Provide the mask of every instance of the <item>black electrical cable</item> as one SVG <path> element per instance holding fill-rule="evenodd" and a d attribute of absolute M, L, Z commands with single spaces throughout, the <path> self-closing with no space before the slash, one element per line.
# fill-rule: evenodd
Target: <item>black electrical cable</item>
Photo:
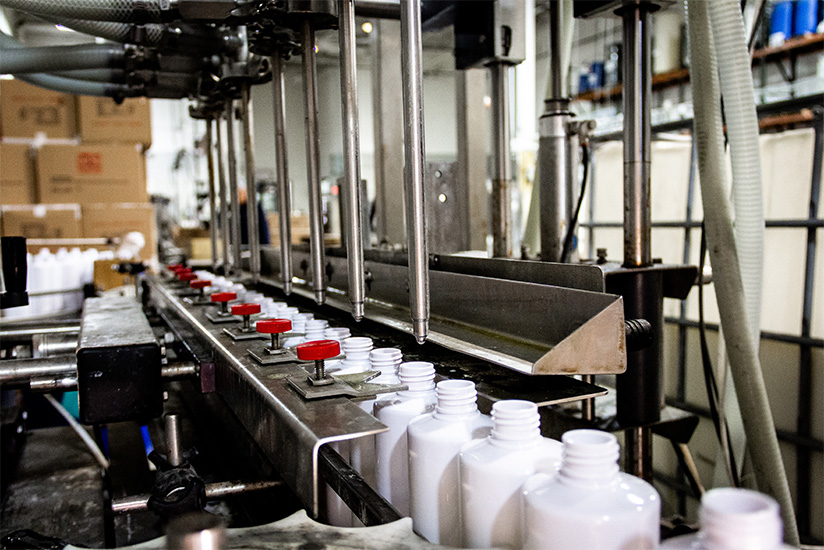
<path fill-rule="evenodd" d="M 583 175 L 580 187 L 580 191 L 573 217 L 570 222 L 563 244 L 562 252 L 560 258 L 560 262 L 567 263 L 572 250 L 573 241 L 575 236 L 575 232 L 578 222 L 580 212 L 585 194 L 589 172 L 590 162 L 589 144 L 585 143 L 582 146 L 582 153 Z"/>
<path fill-rule="evenodd" d="M 734 455 L 730 442 L 730 436 L 723 409 L 719 407 L 720 397 L 707 341 L 704 308 L 704 296 L 702 280 L 698 282 L 698 292 L 699 334 L 703 371 L 712 421 L 715 427 L 716 435 L 723 450 L 729 479 L 734 487 L 739 487 L 740 483 Z M 706 235 L 702 224 L 701 240 L 699 262 L 699 276 L 703 275 L 707 250 Z"/>

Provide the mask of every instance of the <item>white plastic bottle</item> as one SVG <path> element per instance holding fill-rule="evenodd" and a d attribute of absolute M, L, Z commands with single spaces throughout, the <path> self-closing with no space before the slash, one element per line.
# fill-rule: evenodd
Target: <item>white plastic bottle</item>
<path fill-rule="evenodd" d="M 467 380 L 443 380 L 436 385 L 437 404 L 435 411 L 415 418 L 410 422 L 407 432 L 409 457 L 410 507 L 414 530 L 430 542 L 458 548 L 461 544 L 459 453 L 462 445 L 472 440 L 487 438 L 492 428 L 492 419 L 478 411 L 475 384 Z"/>
<path fill-rule="evenodd" d="M 572 430 L 563 435 L 563 462 L 558 474 L 543 484 L 526 491 L 524 511 L 524 548 L 565 549 L 572 547 L 612 550 L 626 549 L 649 550 L 658 548 L 660 537 L 661 500 L 657 492 L 647 481 L 619 471 L 618 462 L 620 449 L 615 436 L 609 433 L 595 430 Z"/>
<path fill-rule="evenodd" d="M 699 514 L 701 529 L 698 533 L 674 538 L 663 542 L 661 546 L 661 550 L 779 550 L 793 548 L 783 543 L 783 528 L 778 504 L 773 498 L 758 492 L 746 489 L 730 488 L 719 488 L 708 491 L 703 495 Z"/>
<path fill-rule="evenodd" d="M 506 400 L 494 403 L 492 411 L 493 427 L 491 434 L 486 439 L 465 444 L 460 450 L 461 517 L 463 545 L 470 548 L 483 548 L 498 547 L 521 548 L 522 501 L 521 487 L 528 478 L 538 472 L 554 473 L 560 464 L 562 449 L 562 443 L 540 436 L 540 416 L 535 403 L 519 400 Z"/>
<path fill-rule="evenodd" d="M 319 340 L 323 340 L 325 331 L 328 326 L 328 321 L 324 320 L 315 319 L 306 322 L 305 331 L 305 335 L 303 339 L 304 342 Z"/>
<path fill-rule="evenodd" d="M 400 382 L 408 386 L 407 390 L 381 396 L 375 401 L 374 415 L 390 429 L 376 436 L 376 489 L 385 498 L 404 516 L 410 516 L 409 500 L 408 453 L 406 433 L 409 422 L 415 417 L 434 410 L 436 402 L 434 379 L 435 374 L 434 365 L 428 362 L 407 362 L 401 364 L 399 370 Z"/>

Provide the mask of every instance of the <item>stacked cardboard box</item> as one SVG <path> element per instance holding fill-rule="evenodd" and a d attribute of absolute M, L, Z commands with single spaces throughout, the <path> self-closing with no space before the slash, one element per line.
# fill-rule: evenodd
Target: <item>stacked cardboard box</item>
<path fill-rule="evenodd" d="M 22 234 L 32 239 L 119 238 L 130 232 L 138 231 L 144 234 L 146 245 L 141 252 L 141 258 L 148 259 L 156 255 L 156 227 L 153 208 L 147 193 L 144 151 L 151 145 L 150 103 L 145 99 L 130 99 L 118 104 L 108 98 L 76 97 L 46 90 L 15 80 L 0 80 L 0 223 L 0 234 Z"/>

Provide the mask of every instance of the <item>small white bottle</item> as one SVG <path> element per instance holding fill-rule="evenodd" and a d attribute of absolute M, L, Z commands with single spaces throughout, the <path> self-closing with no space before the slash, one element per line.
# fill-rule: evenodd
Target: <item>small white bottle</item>
<path fill-rule="evenodd" d="M 699 515 L 701 530 L 697 533 L 674 538 L 663 542 L 661 546 L 661 550 L 779 550 L 793 548 L 783 543 L 783 527 L 778 503 L 771 497 L 752 490 L 733 488 L 718 488 L 706 492 L 701 499 L 701 507 Z"/>
<path fill-rule="evenodd" d="M 462 445 L 472 440 L 487 438 L 492 428 L 492 419 L 478 411 L 475 384 L 467 380 L 443 380 L 436 385 L 437 404 L 435 411 L 415 418 L 410 422 L 407 432 L 409 457 L 410 507 L 414 530 L 430 542 L 458 548 L 461 544 L 459 454 Z"/>
<path fill-rule="evenodd" d="M 407 385 L 408 389 L 379 397 L 374 404 L 374 415 L 390 429 L 376 436 L 376 489 L 385 498 L 404 516 L 410 516 L 409 502 L 408 451 L 406 433 L 409 422 L 415 417 L 434 410 L 436 402 L 434 379 L 435 374 L 434 365 L 428 362 L 407 362 L 401 364 L 399 370 L 400 383 Z"/>
<path fill-rule="evenodd" d="M 641 550 L 658 548 L 660 537 L 661 500 L 657 492 L 648 482 L 620 471 L 618 466 L 619 448 L 615 435 L 595 430 L 573 430 L 563 434 L 563 462 L 558 474 L 548 481 L 526 492 L 524 511 L 524 547 L 540 549 L 595 548 L 602 550 L 616 550 L 630 548 Z"/>
<path fill-rule="evenodd" d="M 521 548 L 522 501 L 521 487 L 528 478 L 538 472 L 554 473 L 560 464 L 562 449 L 562 443 L 540 436 L 540 416 L 535 403 L 519 400 L 505 400 L 494 403 L 492 411 L 493 427 L 490 436 L 483 440 L 468 442 L 460 450 L 461 514 L 463 545 L 470 548 L 485 548 L 496 547 Z"/>
<path fill-rule="evenodd" d="M 324 332 L 324 339 L 337 340 L 340 344 L 346 339 L 351 338 L 351 331 L 346 327 L 327 327 Z"/>
<path fill-rule="evenodd" d="M 328 326 L 328 321 L 315 319 L 306 322 L 305 331 L 305 335 L 302 341 L 307 342 L 326 339 L 324 337 L 325 330 Z"/>

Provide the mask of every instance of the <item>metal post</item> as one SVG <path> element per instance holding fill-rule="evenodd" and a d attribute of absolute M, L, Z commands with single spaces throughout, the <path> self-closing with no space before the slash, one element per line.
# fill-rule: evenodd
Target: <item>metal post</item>
<path fill-rule="evenodd" d="M 223 274 L 228 275 L 230 271 L 229 230 L 228 206 L 227 195 L 227 184 L 226 180 L 223 154 L 224 150 L 221 126 L 221 115 L 215 119 L 217 135 L 217 163 L 220 204 L 220 227 L 221 234 Z"/>
<path fill-rule="evenodd" d="M 650 7 L 641 3 L 625 7 L 621 14 L 623 19 L 623 94 L 624 128 L 623 132 L 624 152 L 624 266 L 629 267 L 651 266 L 651 224 L 650 189 L 651 141 L 651 22 Z"/>
<path fill-rule="evenodd" d="M 218 235 L 217 212 L 215 185 L 215 170 L 213 144 L 213 119 L 207 117 L 206 122 L 205 148 L 207 157 L 208 186 L 210 219 L 210 246 L 212 270 L 216 273 L 218 264 L 217 243 Z"/>
<path fill-rule="evenodd" d="M 566 73 L 563 66 L 562 44 L 563 14 L 563 6 L 564 2 L 559 0 L 549 0 L 549 7 L 550 49 L 550 84 L 551 98 L 558 99 L 566 97 L 567 84 Z"/>
<path fill-rule="evenodd" d="M 338 0 L 340 61 L 342 108 L 344 155 L 344 180 L 346 187 L 344 210 L 348 214 L 344 217 L 349 281 L 349 298 L 352 305 L 352 313 L 355 320 L 360 321 L 364 313 L 365 290 L 363 256 L 363 226 L 361 212 L 360 159 L 359 154 L 359 122 L 357 98 L 357 75 L 355 35 L 354 0 Z"/>
<path fill-rule="evenodd" d="M 510 257 L 512 253 L 510 187 L 511 178 L 510 161 L 510 131 L 508 90 L 509 86 L 509 66 L 502 63 L 495 63 L 490 66 L 492 81 L 491 91 L 492 97 L 493 156 L 492 193 L 492 219 L 493 257 Z"/>
<path fill-rule="evenodd" d="M 326 289 L 325 266 L 325 250 L 322 217 L 322 201 L 319 170 L 319 149 L 318 106 L 315 51 L 315 34 L 310 20 L 306 19 L 303 23 L 302 44 L 302 55 L 305 113 L 307 170 L 309 198 L 310 246 L 314 294 L 316 303 L 321 304 L 325 302 Z"/>
<path fill-rule="evenodd" d="M 540 191 L 539 195 L 540 207 L 540 257 L 543 261 L 560 262 L 565 234 L 570 222 L 569 209 L 570 198 L 569 193 L 570 168 L 568 124 L 570 120 L 569 103 L 567 99 L 551 99 L 545 101 L 545 111 L 539 121 L 539 177 Z"/>
<path fill-rule="evenodd" d="M 626 471 L 649 482 L 652 482 L 652 434 L 649 426 L 631 428 L 626 430 L 625 439 L 625 463 L 624 467 Z"/>
<path fill-rule="evenodd" d="M 293 273 L 291 243 L 291 195 L 288 168 L 285 131 L 285 99 L 283 85 L 283 60 L 281 54 L 278 50 L 271 58 L 273 81 L 273 101 L 275 140 L 275 153 L 277 169 L 278 192 L 279 232 L 281 263 L 281 280 L 284 292 L 287 296 L 291 294 L 292 277 Z"/>
<path fill-rule="evenodd" d="M 227 139 L 229 180 L 231 228 L 231 243 L 233 260 L 232 263 L 233 273 L 238 274 L 242 273 L 241 252 L 241 230 L 237 173 L 237 165 L 234 135 L 234 107 L 232 98 L 226 98 L 227 126 Z"/>
<path fill-rule="evenodd" d="M 425 210 L 424 179 L 425 146 L 423 120 L 423 96 L 421 56 L 421 0 L 401 1 L 401 31 L 402 83 L 404 102 L 404 153 L 405 157 L 404 180 L 407 213 L 408 277 L 411 316 L 413 324 L 413 332 L 418 343 L 424 343 L 428 334 L 429 310 L 429 281 Z"/>
<path fill-rule="evenodd" d="M 180 443 L 181 434 L 180 417 L 176 414 L 167 414 L 165 417 L 165 429 L 167 452 L 167 461 L 172 466 L 178 466 L 182 463 L 182 459 Z"/>
<path fill-rule="evenodd" d="M 250 255 L 249 268 L 254 282 L 258 282 L 260 274 L 260 243 L 257 190 L 256 191 L 254 156 L 252 139 L 253 127 L 251 108 L 250 85 L 246 82 L 241 89 L 241 114 L 243 134 L 243 142 L 247 196 L 246 210 L 247 214 L 247 227 Z"/>

